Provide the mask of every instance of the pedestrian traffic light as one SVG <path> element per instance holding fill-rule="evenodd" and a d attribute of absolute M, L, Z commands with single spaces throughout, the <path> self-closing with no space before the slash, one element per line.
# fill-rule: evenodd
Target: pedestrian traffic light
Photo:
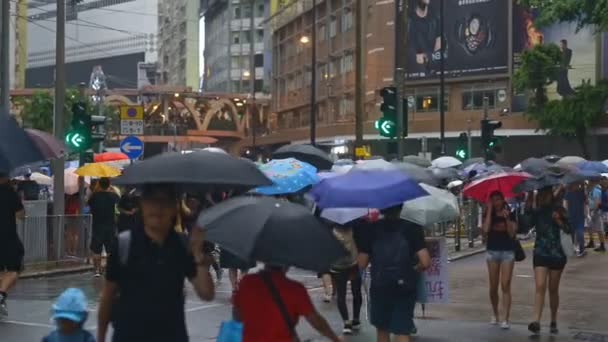
<path fill-rule="evenodd" d="M 455 154 L 457 158 L 463 161 L 469 158 L 468 153 L 468 134 L 463 132 L 459 136 L 459 138 L 457 148 Z"/>
<path fill-rule="evenodd" d="M 105 132 L 104 125 L 106 120 L 106 116 L 90 115 L 89 114 L 87 102 L 80 101 L 73 104 L 72 109 L 72 117 L 71 126 L 65 137 L 66 145 L 72 150 L 78 152 L 83 152 L 89 149 L 97 142 L 105 140 Z"/>
<path fill-rule="evenodd" d="M 382 98 L 382 102 L 380 108 L 382 115 L 380 119 L 375 122 L 375 127 L 382 137 L 395 138 L 397 137 L 397 89 L 394 87 L 386 87 L 381 89 L 380 94 Z M 403 103 L 403 114 L 404 118 L 403 123 L 403 130 L 402 135 L 406 137 L 408 133 L 407 108 L 407 102 L 404 98 Z"/>
<path fill-rule="evenodd" d="M 485 119 L 481 121 L 481 135 L 482 151 L 484 151 L 486 161 L 487 160 L 494 160 L 496 157 L 496 153 L 499 152 L 498 139 L 494 134 L 494 131 L 502 127 L 501 121 L 491 120 Z"/>

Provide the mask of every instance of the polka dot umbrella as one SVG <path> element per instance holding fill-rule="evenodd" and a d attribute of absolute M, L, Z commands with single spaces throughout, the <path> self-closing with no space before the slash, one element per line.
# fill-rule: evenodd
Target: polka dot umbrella
<path fill-rule="evenodd" d="M 311 165 L 293 158 L 281 159 L 272 160 L 268 163 L 259 166 L 259 168 L 273 183 L 273 185 L 255 188 L 254 192 L 264 195 L 284 195 L 296 193 L 306 188 L 319 182 L 319 178 L 317 175 L 317 169 Z"/>

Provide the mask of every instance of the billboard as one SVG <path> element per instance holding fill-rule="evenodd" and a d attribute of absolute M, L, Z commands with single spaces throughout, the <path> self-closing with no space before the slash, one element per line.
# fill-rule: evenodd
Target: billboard
<path fill-rule="evenodd" d="M 549 99 L 558 99 L 573 93 L 575 88 L 585 80 L 590 80 L 594 84 L 597 76 L 597 62 L 598 46 L 593 27 L 586 27 L 577 32 L 575 23 L 564 22 L 541 28 L 535 26 L 534 21 L 536 16 L 535 11 L 518 5 L 514 5 L 513 16 L 513 65 L 515 70 L 519 66 L 522 53 L 535 45 L 553 43 L 558 45 L 562 51 L 562 67 L 558 76 L 557 82 L 553 82 L 548 88 Z"/>
<path fill-rule="evenodd" d="M 445 48 L 444 60 L 446 77 L 460 77 L 478 75 L 507 73 L 509 53 L 508 48 L 508 8 L 509 2 L 505 0 L 446 0 L 444 4 L 444 26 Z M 419 80 L 439 77 L 441 56 L 440 21 L 440 0 L 408 0 L 408 10 L 407 45 L 405 54 L 399 54 L 407 59 L 406 66 L 407 78 L 411 80 Z"/>

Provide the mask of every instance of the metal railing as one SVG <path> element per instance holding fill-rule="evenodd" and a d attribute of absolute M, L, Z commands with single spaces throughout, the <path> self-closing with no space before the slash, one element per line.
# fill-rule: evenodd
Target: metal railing
<path fill-rule="evenodd" d="M 460 251 L 463 243 L 467 244 L 468 248 L 472 248 L 475 246 L 475 242 L 480 238 L 481 234 L 479 218 L 479 205 L 473 201 L 460 201 L 461 215 L 456 220 L 439 223 L 432 226 L 426 227 L 426 237 L 445 237 L 454 241 L 454 248 L 456 251 Z"/>
<path fill-rule="evenodd" d="M 51 265 L 55 266 L 62 263 L 71 263 L 82 264 L 87 263 L 89 255 L 89 245 L 91 236 L 92 224 L 92 219 L 91 215 L 62 215 L 58 216 L 48 215 L 46 216 L 26 216 L 23 221 L 18 224 L 18 233 L 24 245 L 24 262 L 27 266 L 34 265 Z"/>

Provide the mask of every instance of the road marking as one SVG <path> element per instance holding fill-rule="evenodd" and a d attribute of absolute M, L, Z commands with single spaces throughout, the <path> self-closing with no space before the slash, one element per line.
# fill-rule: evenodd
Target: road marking
<path fill-rule="evenodd" d="M 516 275 L 516 277 L 525 278 L 531 278 L 534 276 L 530 275 Z"/>
<path fill-rule="evenodd" d="M 189 313 L 204 310 L 217 307 L 229 306 L 226 304 L 210 304 L 208 305 L 204 305 L 187 309 L 184 311 L 187 313 Z"/>
<path fill-rule="evenodd" d="M 55 327 L 54 325 L 38 323 L 27 322 L 10 320 L 0 320 L 0 324 L 9 324 L 25 326 L 33 327 L 37 327 L 50 329 L 54 329 Z"/>

